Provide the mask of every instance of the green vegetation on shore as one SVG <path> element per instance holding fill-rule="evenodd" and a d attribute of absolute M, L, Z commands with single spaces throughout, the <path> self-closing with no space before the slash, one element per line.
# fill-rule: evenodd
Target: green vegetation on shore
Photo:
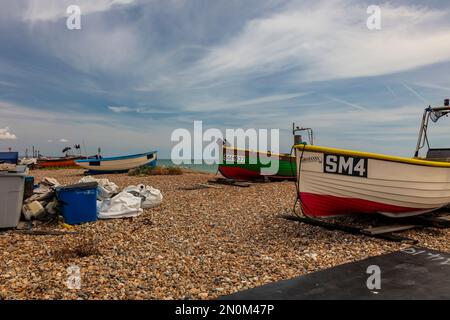
<path fill-rule="evenodd" d="M 147 166 L 143 166 L 135 169 L 131 169 L 128 174 L 131 176 L 135 176 L 156 175 L 181 175 L 183 174 L 183 170 L 181 168 L 177 167 L 163 167 L 159 166 L 151 167 Z"/>

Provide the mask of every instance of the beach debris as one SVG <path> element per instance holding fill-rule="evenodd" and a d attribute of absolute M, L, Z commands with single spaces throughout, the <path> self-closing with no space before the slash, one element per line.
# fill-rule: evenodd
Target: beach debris
<path fill-rule="evenodd" d="M 56 179 L 48 177 L 44 177 L 41 182 L 41 184 L 42 184 L 49 187 L 54 188 L 55 188 L 61 185 Z"/>
<path fill-rule="evenodd" d="M 17 166 L 15 164 L 5 163 L 0 163 L 0 171 L 15 171 Z"/>
<path fill-rule="evenodd" d="M 231 179 L 221 178 L 217 178 L 217 179 L 207 181 L 210 183 L 220 184 L 229 185 L 240 187 L 250 187 L 251 185 L 250 183 L 246 182 L 242 182 Z"/>
<path fill-rule="evenodd" d="M 39 187 L 33 190 L 33 195 L 26 199 L 25 198 L 25 203 L 28 203 L 36 201 L 44 201 L 53 199 L 55 195 L 55 191 L 49 187 L 44 185 L 39 185 Z"/>
<path fill-rule="evenodd" d="M 58 202 L 55 198 L 54 200 L 48 203 L 45 207 L 45 211 L 49 214 L 54 215 L 58 214 L 59 210 Z"/>
<path fill-rule="evenodd" d="M 33 226 L 33 221 L 19 221 L 18 225 L 16 226 L 16 230 L 31 230 Z"/>
<path fill-rule="evenodd" d="M 73 230 L 74 228 L 75 227 L 64 222 L 62 218 L 60 218 L 62 219 L 58 221 L 59 225 L 63 228 L 67 230 Z"/>
<path fill-rule="evenodd" d="M 127 187 L 122 191 L 130 193 L 133 195 L 142 199 L 141 208 L 145 209 L 146 208 L 152 208 L 158 206 L 162 203 L 163 197 L 161 191 L 157 189 L 150 186 L 146 186 L 142 184 L 135 186 L 132 185 Z"/>
<path fill-rule="evenodd" d="M 305 256 L 312 259 L 312 260 L 317 261 L 317 253 L 306 253 Z"/>
<path fill-rule="evenodd" d="M 98 183 L 98 188 L 97 199 L 100 200 L 108 199 L 115 195 L 119 192 L 119 187 L 113 182 L 107 179 L 97 179 L 91 176 L 86 176 L 79 180 L 79 183 L 83 183 L 96 182 Z"/>
<path fill-rule="evenodd" d="M 37 158 L 25 158 L 21 159 L 19 163 L 21 164 L 19 165 L 23 165 L 32 167 L 36 165 L 37 165 Z"/>
<path fill-rule="evenodd" d="M 109 219 L 120 218 L 135 217 L 141 215 L 143 211 L 141 207 L 142 199 L 128 192 L 122 192 L 110 199 L 106 199 L 102 201 L 97 201 L 98 217 L 100 219 Z"/>
<path fill-rule="evenodd" d="M 41 201 L 51 202 L 51 201 L 55 196 L 55 191 L 54 189 L 59 186 L 60 186 L 60 184 L 57 180 L 53 178 L 46 177 L 41 180 L 41 182 L 38 187 L 33 190 L 33 195 L 25 200 L 25 203 L 29 203 L 34 201 L 38 201 L 43 202 Z"/>
<path fill-rule="evenodd" d="M 33 218 L 36 219 L 37 217 L 45 212 L 45 209 L 39 201 L 34 201 L 23 205 L 22 212 L 22 213 L 25 219 L 29 221 Z"/>

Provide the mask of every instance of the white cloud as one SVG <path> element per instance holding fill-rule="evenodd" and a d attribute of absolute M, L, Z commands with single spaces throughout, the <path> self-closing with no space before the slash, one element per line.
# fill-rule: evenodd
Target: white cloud
<path fill-rule="evenodd" d="M 137 107 L 117 106 L 108 106 L 108 109 L 115 113 L 128 113 L 149 114 L 167 114 L 171 113 L 170 111 L 159 108 L 151 107 Z"/>
<path fill-rule="evenodd" d="M 15 87 L 17 86 L 13 83 L 5 81 L 1 81 L 0 79 L 0 87 L 4 86 L 7 87 Z"/>
<path fill-rule="evenodd" d="M 20 137 L 14 145 L 19 150 L 24 150 L 32 145 L 37 146 L 42 154 L 55 155 L 59 154 L 60 148 L 58 143 L 48 144 L 48 137 L 53 135 L 57 132 L 64 133 L 64 139 L 85 145 L 89 154 L 95 154 L 97 147 L 101 147 L 105 155 L 136 153 L 143 152 L 150 148 L 159 150 L 161 155 L 170 156 L 170 133 L 183 121 L 188 121 L 180 115 L 180 119 L 164 120 L 157 120 L 136 117 L 131 125 L 128 125 L 121 120 L 110 117 L 103 113 L 99 115 L 67 112 L 63 111 L 50 111 L 36 107 L 32 108 L 25 106 L 0 101 L 0 119 L 7 119 L 10 125 Z M 152 132 L 150 139 L 148 132 Z M 59 139 L 53 141 L 59 143 Z"/>
<path fill-rule="evenodd" d="M 66 11 L 68 6 L 73 5 L 78 5 L 81 10 L 81 14 L 85 15 L 93 13 L 107 11 L 116 6 L 132 4 L 135 0 L 79 0 L 74 2 L 73 0 L 28 0 L 22 18 L 23 20 L 31 22 L 48 21 L 54 21 L 67 16 Z"/>
<path fill-rule="evenodd" d="M 11 133 L 8 127 L 4 127 L 6 128 L 0 128 L 0 140 L 15 140 L 17 139 L 16 135 Z"/>
<path fill-rule="evenodd" d="M 184 75 L 189 76 L 199 83 L 209 84 L 213 81 L 220 82 L 225 78 L 242 77 L 255 77 L 292 69 L 296 74 L 295 79 L 308 82 L 333 79 L 372 76 L 394 73 L 432 64 L 450 60 L 450 25 L 448 21 L 450 11 L 443 9 L 438 10 L 415 6 L 395 6 L 389 3 L 381 4 L 382 29 L 378 31 L 368 30 L 366 26 L 366 6 L 349 1 L 322 1 L 313 5 L 300 5 L 270 16 L 249 21 L 241 33 L 230 40 L 215 47 L 191 70 Z"/>
<path fill-rule="evenodd" d="M 358 110 L 366 110 L 367 108 L 355 103 L 352 103 L 345 100 L 330 96 L 325 96 L 332 101 L 340 103 L 351 107 Z"/>
<path fill-rule="evenodd" d="M 70 141 L 64 138 L 63 138 L 59 140 L 60 142 L 65 143 L 69 142 Z"/>
<path fill-rule="evenodd" d="M 108 106 L 108 109 L 114 112 L 115 113 L 126 113 L 136 111 L 133 109 L 128 107 L 118 106 Z"/>
<path fill-rule="evenodd" d="M 64 61 L 79 70 L 89 73 L 100 71 L 107 72 L 129 73 L 129 70 L 139 65 L 146 55 L 140 36 L 139 30 L 135 29 L 133 24 L 128 25 L 119 25 L 115 26 L 99 25 L 82 34 L 71 34 L 69 42 L 65 32 L 43 34 L 45 44 L 50 50 L 52 55 Z"/>
<path fill-rule="evenodd" d="M 294 93 L 292 94 L 279 94 L 266 96 L 262 96 L 250 99 L 236 100 L 230 100 L 224 101 L 217 98 L 210 98 L 203 102 L 191 103 L 193 104 L 186 109 L 192 111 L 210 111 L 227 110 L 241 108 L 243 107 L 260 106 L 265 104 L 274 103 L 290 100 L 301 97 L 307 95 L 307 93 Z"/>
<path fill-rule="evenodd" d="M 415 90 L 406 84 L 404 83 L 402 83 L 405 88 L 412 93 L 419 99 L 425 103 L 426 104 L 430 102 L 428 101 L 421 95 Z"/>

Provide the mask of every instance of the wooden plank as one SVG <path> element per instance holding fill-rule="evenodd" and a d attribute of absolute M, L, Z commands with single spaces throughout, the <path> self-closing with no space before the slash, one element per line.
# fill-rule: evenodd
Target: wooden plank
<path fill-rule="evenodd" d="M 316 226 L 319 226 L 329 230 L 336 230 L 345 232 L 356 235 L 363 235 L 371 237 L 380 238 L 386 240 L 398 242 L 409 242 L 413 244 L 417 243 L 419 241 L 392 233 L 388 233 L 372 234 L 363 232 L 361 228 L 349 225 L 328 222 L 323 220 L 301 216 L 283 215 L 280 217 L 288 220 L 297 221 Z"/>
<path fill-rule="evenodd" d="M 386 226 L 374 227 L 363 229 L 360 231 L 363 233 L 371 235 L 375 235 L 384 234 L 388 233 L 402 231 L 419 227 L 415 225 L 388 225 Z"/>
<path fill-rule="evenodd" d="M 450 215 L 445 215 L 441 216 L 424 216 L 412 217 L 411 222 L 430 227 L 440 228 L 444 229 L 445 228 L 450 228 Z"/>
<path fill-rule="evenodd" d="M 219 186 L 217 186 L 209 184 L 200 183 L 198 184 L 197 185 L 197 186 L 202 187 L 202 186 L 208 188 L 219 189 L 223 189 Z"/>
<path fill-rule="evenodd" d="M 215 180 L 210 180 L 207 182 L 211 183 L 228 185 L 242 187 L 248 187 L 252 184 L 245 182 L 239 182 L 231 179 L 227 179 L 219 178 Z"/>

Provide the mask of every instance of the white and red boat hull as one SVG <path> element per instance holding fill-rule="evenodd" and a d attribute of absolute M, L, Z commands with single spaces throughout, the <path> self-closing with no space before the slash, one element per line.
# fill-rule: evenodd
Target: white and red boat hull
<path fill-rule="evenodd" d="M 309 216 L 324 217 L 355 214 L 371 214 L 378 213 L 393 217 L 400 217 L 416 215 L 436 210 L 450 203 L 450 164 L 365 153 L 312 146 L 298 147 L 296 149 L 298 185 L 299 196 L 302 204 L 303 213 Z"/>

